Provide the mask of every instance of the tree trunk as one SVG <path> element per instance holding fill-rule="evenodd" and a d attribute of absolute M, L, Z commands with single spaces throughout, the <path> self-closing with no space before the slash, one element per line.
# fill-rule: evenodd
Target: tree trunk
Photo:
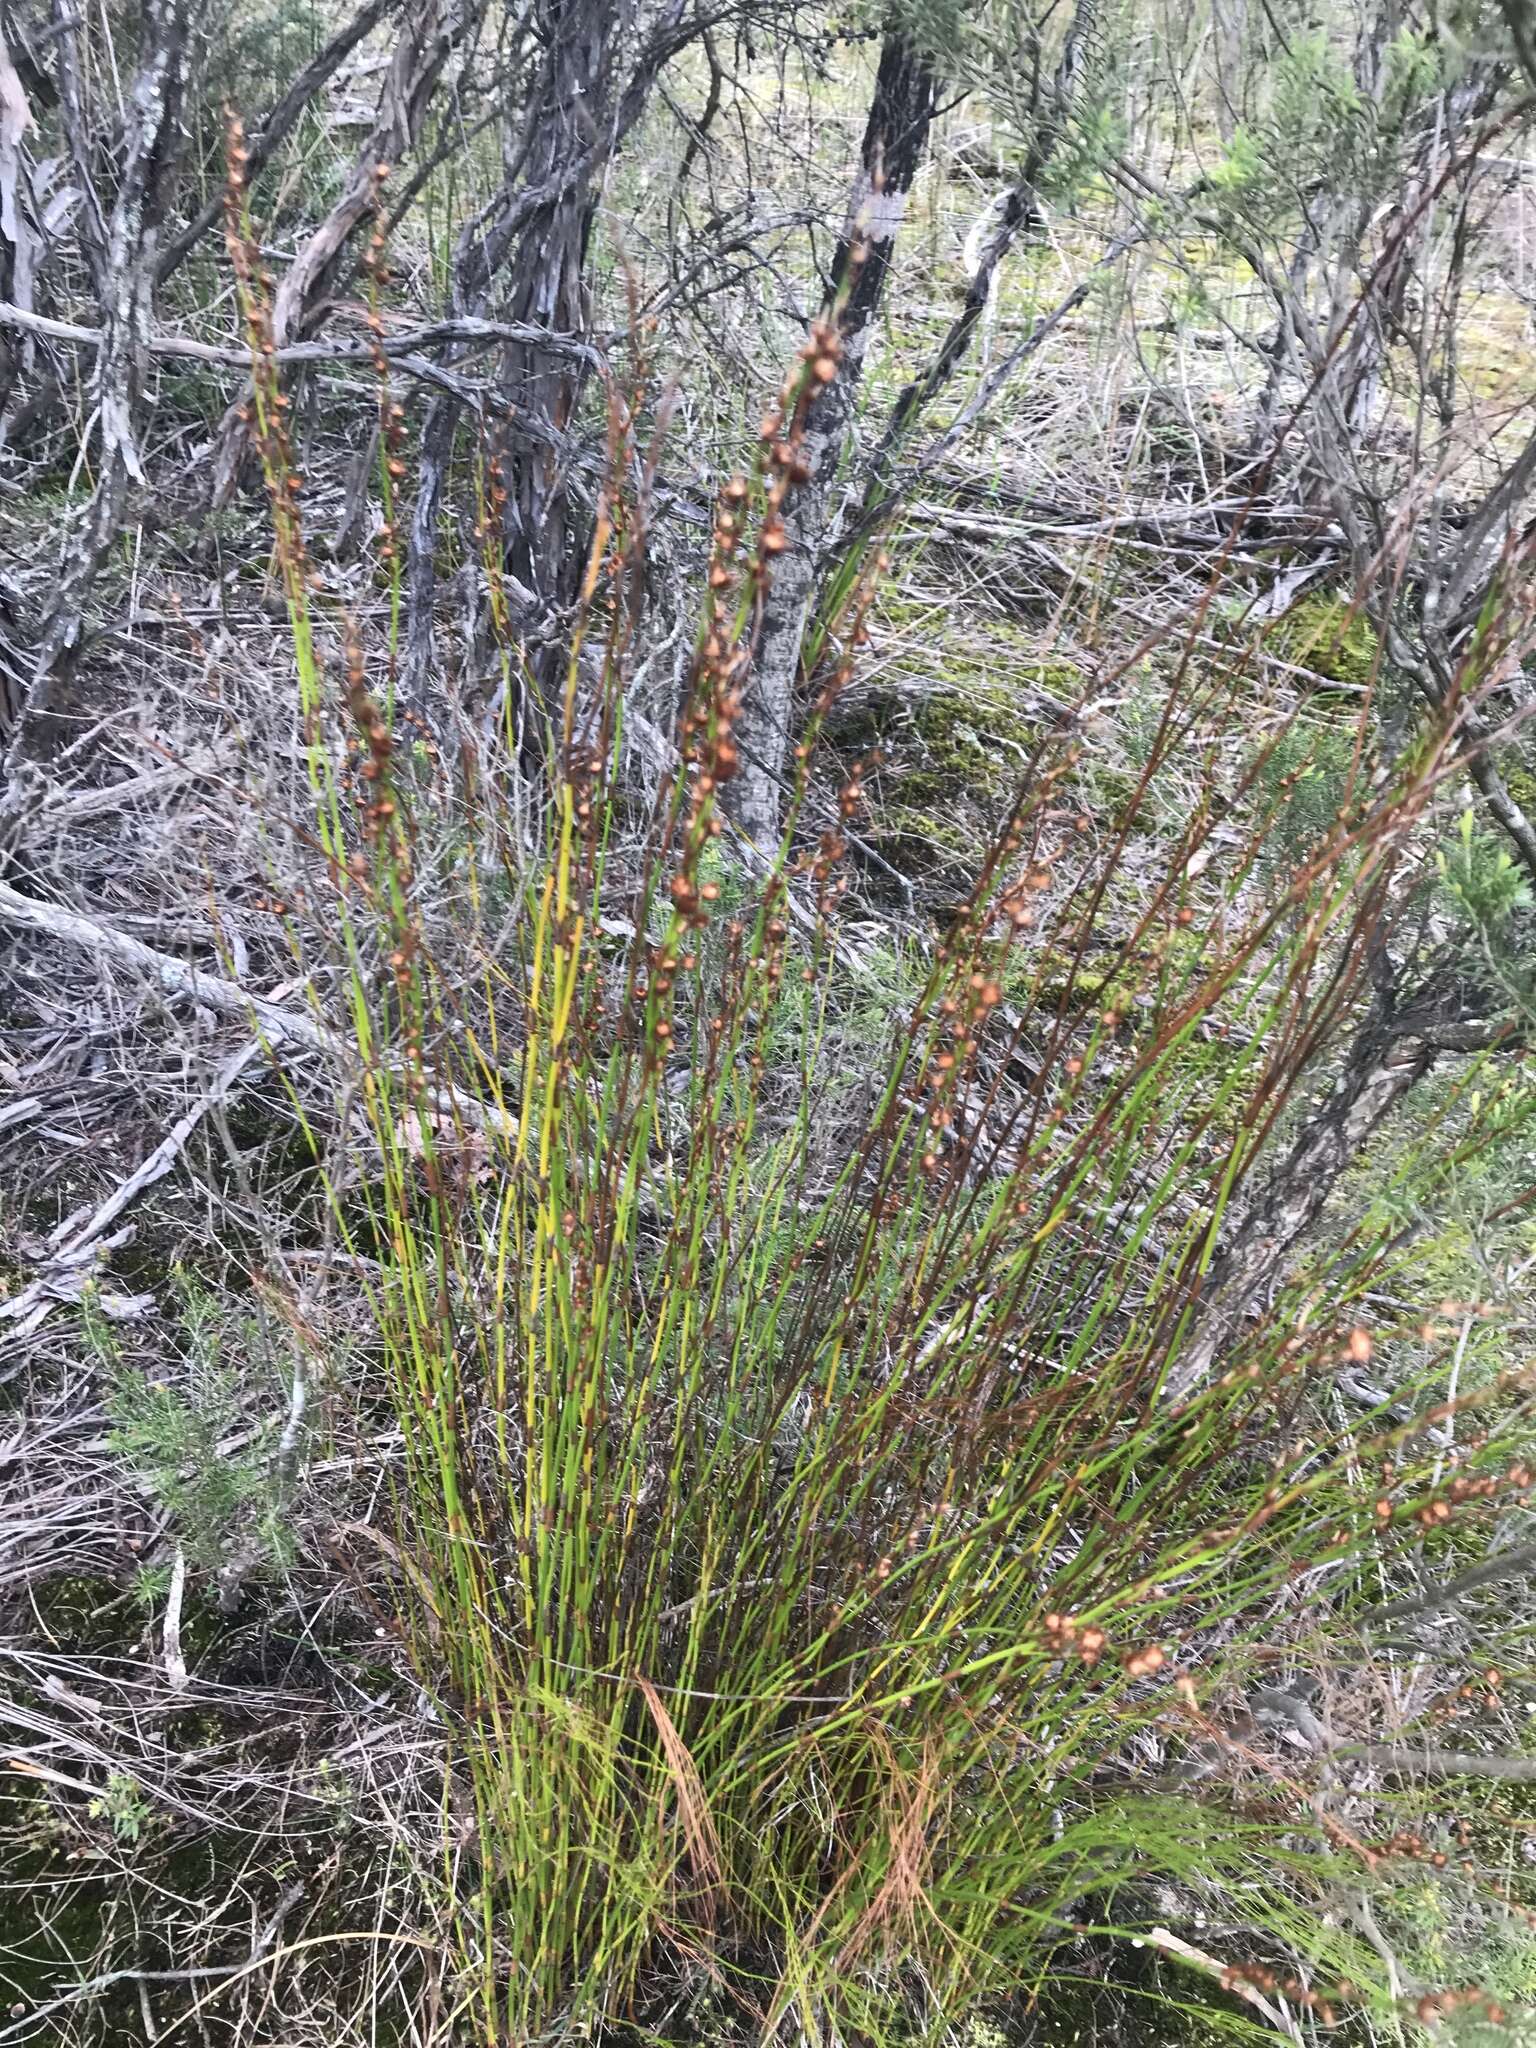
<path fill-rule="evenodd" d="M 1243 101 L 1243 62 L 1247 32 L 1247 0 L 1213 0 L 1212 17 L 1216 88 L 1216 116 L 1219 135 L 1229 146 L 1242 119 Z"/>
<path fill-rule="evenodd" d="M 535 191 L 552 185 L 555 195 L 535 210 L 517 239 L 508 271 L 502 317 L 539 326 L 558 336 L 584 339 L 591 323 L 585 266 L 596 202 L 595 179 L 562 180 L 564 166 L 585 157 L 607 112 L 614 41 L 618 30 L 618 0 L 543 0 L 540 22 L 546 53 L 540 96 L 540 117 L 533 126 L 526 178 Z M 521 444 L 503 467 L 502 533 L 506 571 L 527 612 L 521 625 L 535 697 L 534 713 L 554 714 L 565 663 L 565 619 L 580 577 L 583 545 L 569 496 L 570 426 L 589 371 L 584 357 L 536 344 L 510 344 L 502 355 L 502 389 Z"/>
<path fill-rule="evenodd" d="M 934 110 L 936 81 L 927 59 L 894 27 L 884 37 L 860 161 L 829 283 L 829 308 L 840 308 L 842 352 L 836 377 L 819 391 L 807 414 L 802 456 L 809 474 L 785 507 L 788 546 L 779 559 L 765 603 L 754 652 L 753 674 L 737 731 L 743 768 L 729 787 L 733 817 L 749 838 L 766 851 L 776 845 L 780 829 L 782 780 L 803 641 L 815 595 L 823 552 L 833 521 L 833 487 L 851 421 L 860 375 L 914 178 L 926 151 Z"/>
<path fill-rule="evenodd" d="M 139 68 L 130 90 L 119 185 L 106 227 L 96 393 L 99 448 L 96 485 L 81 531 L 71 545 L 24 703 L 19 706 L 6 768 L 13 771 L 29 738 L 29 726 L 49 710 L 56 684 L 77 650 L 85 603 L 120 529 L 131 483 L 144 480 L 136 439 L 153 289 L 157 232 L 161 219 L 167 168 L 177 138 L 187 43 L 187 0 L 144 0 Z"/>
<path fill-rule="evenodd" d="M 568 497 L 569 424 L 592 363 L 581 344 L 590 323 L 584 272 L 599 179 L 645 107 L 660 68 L 698 29 L 684 21 L 681 0 L 668 0 L 615 99 L 612 77 L 623 19 L 616 0 L 538 0 L 533 29 L 540 55 L 517 135 L 508 138 L 509 178 L 496 204 L 466 229 L 455 252 L 449 310 L 456 316 L 485 316 L 505 277 L 500 307 L 508 319 L 533 319 L 558 339 L 553 345 L 508 348 L 502 367 L 513 404 L 500 460 L 507 497 L 501 511 L 509 595 L 539 693 L 546 699 L 561 666 L 559 620 L 574 591 L 582 549 Z M 459 402 L 439 393 L 427 412 L 409 543 L 407 577 L 407 649 L 400 688 L 406 700 L 426 710 L 434 641 L 435 550 L 442 491 L 458 426 Z"/>
<path fill-rule="evenodd" d="M 1096 23 L 1099 0 L 1078 0 L 1057 66 L 1041 104 L 1037 104 L 1029 149 L 1003 204 L 996 226 L 978 252 L 961 307 L 927 369 L 902 390 L 873 457 L 862 511 L 871 516 L 888 488 L 893 466 L 917 420 L 953 378 L 967 354 L 991 298 L 1000 267 L 1020 235 L 1037 229 L 1042 215 L 1038 185 L 1053 160 L 1067 130 L 1083 79 Z"/>
<path fill-rule="evenodd" d="M 1342 1175 L 1411 1090 L 1445 1053 L 1482 1050 L 1499 1038 L 1498 1006 L 1482 988 L 1448 975 L 1420 989 L 1405 1005 L 1384 993 L 1351 1042 L 1339 1080 L 1325 1105 L 1307 1123 L 1215 1260 L 1197 1305 L 1195 1327 L 1179 1350 L 1164 1389 L 1167 1399 L 1184 1398 L 1196 1391 L 1220 1365 L 1225 1352 L 1237 1342 L 1248 1316 L 1262 1309 L 1311 1234 Z"/>

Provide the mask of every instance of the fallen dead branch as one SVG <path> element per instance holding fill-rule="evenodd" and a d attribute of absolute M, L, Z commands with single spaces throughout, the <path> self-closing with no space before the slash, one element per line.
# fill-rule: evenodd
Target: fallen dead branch
<path fill-rule="evenodd" d="M 1437 1748 L 1384 1743 L 1338 1744 L 1334 1753 L 1342 1757 L 1367 1762 L 1395 1776 L 1414 1775 L 1436 1778 L 1460 1777 L 1515 1784 L 1536 1784 L 1536 1758 L 1446 1750 Z"/>
<path fill-rule="evenodd" d="M 243 1016 L 256 1024 L 268 1049 L 295 1046 L 337 1059 L 350 1058 L 352 1050 L 338 1035 L 317 1021 L 286 1009 L 251 990 L 200 969 L 63 906 L 42 902 L 0 881 L 0 920 L 89 951 L 98 957 L 139 971 L 169 994 L 186 997 L 219 1014 Z"/>
<path fill-rule="evenodd" d="M 1483 1586 L 1522 1575 L 1536 1565 L 1536 1543 L 1525 1543 L 1500 1552 L 1444 1583 L 1384 1604 L 1368 1612 L 1362 1619 L 1362 1625 L 1377 1627 L 1419 1615 L 1434 1614 L 1452 1606 L 1464 1595 Z"/>
<path fill-rule="evenodd" d="M 0 920 L 86 950 L 101 959 L 137 970 L 169 994 L 183 996 L 216 1013 L 244 1017 L 257 1030 L 256 1048 L 273 1053 L 286 1047 L 316 1052 L 347 1069 L 356 1065 L 357 1049 L 339 1034 L 313 1018 L 296 1013 L 239 984 L 197 968 L 80 913 L 39 901 L 0 881 Z M 444 1117 L 471 1130 L 505 1128 L 514 1112 L 486 1104 L 459 1088 L 441 1086 L 430 1092 L 434 1106 Z"/>
<path fill-rule="evenodd" d="M 78 1298 L 89 1281 L 109 1229 L 137 1197 L 171 1170 L 203 1116 L 227 1098 L 262 1049 L 260 1041 L 250 1041 L 221 1066 L 211 1083 L 148 1156 L 83 1222 L 78 1216 L 67 1217 L 48 1239 L 50 1257 L 38 1276 L 13 1297 L 0 1304 L 0 1320 L 17 1321 L 23 1335 L 34 1332 L 58 1303 Z"/>
<path fill-rule="evenodd" d="M 259 1042 L 249 1042 L 222 1065 L 214 1079 L 161 1142 L 131 1175 L 127 1176 L 86 1221 L 77 1224 L 74 1218 L 67 1219 L 49 1239 L 50 1249 L 62 1254 L 75 1253 L 100 1236 L 142 1191 L 169 1172 L 201 1118 L 227 1096 L 261 1050 Z"/>
<path fill-rule="evenodd" d="M 529 323 L 493 321 L 467 318 L 439 321 L 382 335 L 378 342 L 306 341 L 286 344 L 275 349 L 273 358 L 280 366 L 374 360 L 378 348 L 391 360 L 405 358 L 422 349 L 449 346 L 465 350 L 508 343 L 535 345 L 550 352 L 569 354 L 596 366 L 603 360 L 601 350 L 579 338 Z M 185 360 L 249 371 L 252 360 L 249 345 L 222 345 L 199 341 L 192 337 L 162 334 L 145 337 L 147 354 L 166 360 Z M 99 350 L 103 342 L 103 330 L 42 316 L 10 303 L 0 302 L 0 326 L 71 345 Z"/>

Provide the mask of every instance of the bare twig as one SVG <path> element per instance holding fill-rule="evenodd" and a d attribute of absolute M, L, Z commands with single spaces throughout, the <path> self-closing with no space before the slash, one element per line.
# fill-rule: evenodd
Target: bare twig
<path fill-rule="evenodd" d="M 1304 2038 L 1296 2022 L 1286 2010 L 1271 2003 L 1257 1988 L 1240 1977 L 1232 1977 L 1220 1961 L 1165 1928 L 1157 1927 L 1142 1937 L 1149 1946 L 1221 1980 L 1232 1993 L 1256 2010 L 1287 2038 L 1301 2046 Z"/>
<path fill-rule="evenodd" d="M 16 1321 L 25 1334 L 37 1329 L 57 1303 L 77 1296 L 89 1277 L 94 1253 L 107 1247 L 109 1229 L 139 1194 L 169 1172 L 204 1114 L 224 1100 L 262 1049 L 260 1041 L 251 1041 L 221 1067 L 211 1084 L 142 1163 L 83 1221 L 78 1214 L 65 1219 L 48 1240 L 49 1257 L 42 1271 L 24 1288 L 0 1304 L 0 1320 Z"/>
<path fill-rule="evenodd" d="M 477 0 L 415 0 L 395 47 L 381 87 L 374 120 L 343 189 L 321 225 L 305 240 L 279 285 L 273 304 L 273 333 L 278 344 L 300 337 L 322 310 L 323 299 L 353 234 L 375 208 L 380 179 L 415 147 L 448 58 L 476 28 L 481 10 Z"/>
<path fill-rule="evenodd" d="M 1461 1776 L 1504 1783 L 1536 1784 L 1536 1758 L 1445 1750 L 1437 1748 L 1374 1742 L 1335 1745 L 1334 1755 L 1369 1762 L 1395 1775 L 1419 1775 L 1438 1778 Z"/>
<path fill-rule="evenodd" d="M 1327 1103 L 1307 1123 L 1215 1260 L 1196 1311 L 1198 1319 L 1168 1375 L 1168 1397 L 1184 1398 L 1206 1381 L 1226 1347 L 1234 1343 L 1250 1310 L 1282 1276 L 1287 1260 L 1315 1225 L 1340 1177 L 1381 1125 L 1444 1052 L 1486 1050 L 1506 1028 L 1484 991 L 1451 976 L 1422 988 L 1407 1002 L 1379 999 L 1376 1012 L 1361 1025 L 1347 1052 L 1342 1073 Z"/>

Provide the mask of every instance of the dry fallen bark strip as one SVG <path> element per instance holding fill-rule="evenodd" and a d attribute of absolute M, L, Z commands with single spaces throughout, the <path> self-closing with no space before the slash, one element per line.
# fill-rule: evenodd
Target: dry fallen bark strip
<path fill-rule="evenodd" d="M 1147 1945 L 1222 1981 L 1226 1988 L 1261 2014 L 1289 2040 L 1301 2044 L 1304 2039 L 1299 2027 L 1283 2002 L 1272 2004 L 1257 1988 L 1240 1977 L 1229 1977 L 1229 1967 L 1166 1928 L 1155 1927 L 1142 1937 Z"/>

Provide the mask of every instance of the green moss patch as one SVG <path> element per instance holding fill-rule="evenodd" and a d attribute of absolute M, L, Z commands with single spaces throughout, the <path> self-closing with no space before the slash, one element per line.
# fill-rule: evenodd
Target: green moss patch
<path fill-rule="evenodd" d="M 1371 684 L 1377 672 L 1380 654 L 1378 637 L 1364 613 L 1343 594 L 1320 592 L 1303 598 L 1288 610 L 1270 636 L 1271 652 L 1325 680 L 1354 690 Z"/>
<path fill-rule="evenodd" d="M 915 880 L 936 880 L 953 871 L 969 872 L 1025 775 L 1039 739 L 1039 729 L 1006 691 L 984 684 L 891 687 L 859 699 L 838 719 L 834 740 L 842 752 L 879 756 L 879 772 L 871 778 L 872 814 L 863 832 L 888 862 Z"/>

